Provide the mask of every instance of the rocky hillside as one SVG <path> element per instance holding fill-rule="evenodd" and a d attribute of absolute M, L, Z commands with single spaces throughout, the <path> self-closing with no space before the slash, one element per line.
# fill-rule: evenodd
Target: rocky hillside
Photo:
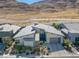
<path fill-rule="evenodd" d="M 18 12 L 30 12 L 28 11 L 32 12 L 30 11 L 35 12 L 40 12 L 38 11 L 43 12 L 54 12 L 61 11 L 65 10 L 69 8 L 77 8 L 78 10 L 79 6 L 79 0 L 42 0 L 39 2 L 38 2 L 31 4 L 32 5 L 21 3 L 15 1 L 17 0 L 0 0 L 0 11 L 2 12 L 3 11 L 4 13 L 5 9 L 7 13 L 8 12 L 13 11 L 17 13 Z"/>
<path fill-rule="evenodd" d="M 1 12 L 6 13 L 10 13 L 8 12 L 12 13 L 13 11 L 13 13 L 16 12 L 14 13 L 20 12 L 18 13 L 23 12 L 30 11 L 34 11 L 34 10 L 30 5 L 22 3 L 16 2 L 16 0 L 0 0 L 0 14 Z"/>
<path fill-rule="evenodd" d="M 44 11 L 42 12 L 47 11 L 45 12 L 49 11 L 47 12 L 51 11 L 49 12 L 55 12 L 65 10 L 69 8 L 74 8 L 78 9 L 79 7 L 79 0 L 42 0 L 42 1 L 31 4 L 34 6 L 39 7 L 40 11 Z"/>
<path fill-rule="evenodd" d="M 50 17 L 54 16 L 52 17 L 65 18 L 79 18 L 79 0 L 41 0 L 40 2 L 36 2 L 30 5 L 29 4 L 21 3 L 20 3 L 15 0 L 0 0 L 0 19 L 5 18 L 6 19 L 10 19 L 15 20 L 13 19 L 18 20 L 20 19 L 21 20 L 25 19 L 24 20 L 28 19 L 27 20 L 29 19 L 27 18 L 41 17 Z"/>

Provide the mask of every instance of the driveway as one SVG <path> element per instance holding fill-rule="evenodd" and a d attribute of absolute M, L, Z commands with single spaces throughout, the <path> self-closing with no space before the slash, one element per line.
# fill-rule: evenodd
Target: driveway
<path fill-rule="evenodd" d="M 71 53 L 65 50 L 63 46 L 62 45 L 62 44 L 57 43 L 55 44 L 48 44 L 48 46 L 50 49 L 50 54 L 48 56 L 44 55 L 43 57 L 79 57 L 79 55 L 77 54 Z"/>
<path fill-rule="evenodd" d="M 71 53 L 67 51 L 65 49 L 63 50 L 58 51 L 54 52 L 51 52 L 50 55 L 45 55 L 42 57 L 50 58 L 55 57 L 59 58 L 64 57 L 64 58 L 73 57 L 77 57 L 75 58 L 79 57 L 79 55 L 77 54 Z"/>

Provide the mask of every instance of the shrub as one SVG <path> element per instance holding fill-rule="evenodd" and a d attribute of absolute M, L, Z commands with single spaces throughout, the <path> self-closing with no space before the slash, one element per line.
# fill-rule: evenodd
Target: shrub
<path fill-rule="evenodd" d="M 34 52 L 39 55 L 40 53 L 40 48 L 36 48 L 35 47 Z"/>
<path fill-rule="evenodd" d="M 21 45 L 15 44 L 14 48 L 16 48 L 14 49 L 20 53 L 25 53 L 27 51 L 32 51 L 32 47 L 28 46 Z"/>
<path fill-rule="evenodd" d="M 67 48 L 70 52 L 72 48 L 72 45 L 70 44 L 68 44 Z"/>
<path fill-rule="evenodd" d="M 59 29 L 60 28 L 58 23 L 53 23 L 52 26 L 53 26 L 57 29 Z"/>
<path fill-rule="evenodd" d="M 6 46 L 5 45 L 6 49 L 10 47 L 14 41 L 13 40 L 12 38 L 8 37 L 4 37 L 3 40 L 3 42 Z"/>
<path fill-rule="evenodd" d="M 28 46 L 24 46 L 26 47 L 26 50 L 32 51 L 32 47 Z"/>
<path fill-rule="evenodd" d="M 72 49 L 72 44 L 69 40 L 65 39 L 64 38 L 64 43 L 63 44 L 67 50 L 71 51 Z"/>

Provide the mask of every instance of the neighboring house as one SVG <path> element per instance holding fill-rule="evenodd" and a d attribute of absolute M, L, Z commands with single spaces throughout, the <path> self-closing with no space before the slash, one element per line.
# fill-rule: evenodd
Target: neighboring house
<path fill-rule="evenodd" d="M 12 35 L 16 33 L 18 29 L 19 30 L 21 27 L 15 25 L 7 24 L 3 24 L 1 25 L 0 26 L 0 38 L 5 37 L 12 37 Z"/>
<path fill-rule="evenodd" d="M 2 24 L 4 25 L 0 25 L 0 38 L 11 36 L 12 36 L 12 30 L 10 29 L 10 25 L 8 24 Z"/>
<path fill-rule="evenodd" d="M 17 32 L 17 31 L 20 27 L 15 25 L 7 24 L 0 24 L 0 54 L 2 54 L 5 48 L 5 44 L 3 43 L 3 39 L 5 39 L 9 37 L 12 38 L 13 34 Z"/>
<path fill-rule="evenodd" d="M 68 38 L 73 42 L 77 41 L 78 40 L 79 42 L 79 23 L 63 23 L 60 25 L 62 29 L 61 30 L 66 36 Z"/>

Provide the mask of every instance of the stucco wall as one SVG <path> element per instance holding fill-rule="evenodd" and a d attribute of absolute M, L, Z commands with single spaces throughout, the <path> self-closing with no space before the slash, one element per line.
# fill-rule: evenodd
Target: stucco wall
<path fill-rule="evenodd" d="M 22 44 L 26 46 L 33 46 L 34 44 L 35 38 L 34 34 L 29 34 L 31 35 L 26 35 L 15 39 L 18 40 L 19 40 L 20 44 Z M 33 38 L 31 40 L 27 39 L 23 39 L 26 38 Z"/>
<path fill-rule="evenodd" d="M 24 41 L 24 45 L 27 46 L 32 46 L 33 48 L 34 44 L 34 41 Z"/>
<path fill-rule="evenodd" d="M 36 33 L 35 36 L 35 41 L 40 41 L 40 37 L 39 33 Z"/>

